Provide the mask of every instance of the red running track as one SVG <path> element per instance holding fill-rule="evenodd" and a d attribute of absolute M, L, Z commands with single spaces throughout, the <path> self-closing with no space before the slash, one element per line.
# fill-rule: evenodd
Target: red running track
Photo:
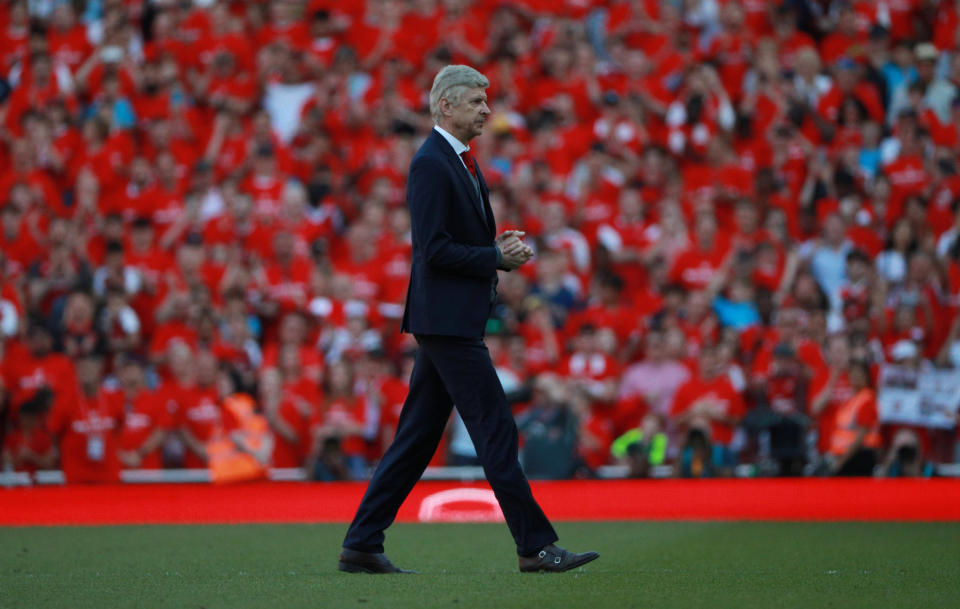
<path fill-rule="evenodd" d="M 960 521 L 960 479 L 808 479 L 786 480 L 774 479 L 734 480 L 659 480 L 534 482 L 534 493 L 548 515 L 554 520 L 757 520 L 820 521 L 843 520 L 900 521 Z M 190 484 L 37 487 L 0 490 L 0 525 L 74 525 L 226 523 L 349 522 L 366 486 L 358 483 L 321 484 L 278 482 L 261 482 L 223 486 Z M 421 519 L 424 498 L 451 489 L 487 489 L 486 485 L 449 482 L 420 482 L 399 512 L 399 521 L 414 522 Z M 487 505 L 461 498 L 438 513 L 441 520 L 491 520 Z"/>

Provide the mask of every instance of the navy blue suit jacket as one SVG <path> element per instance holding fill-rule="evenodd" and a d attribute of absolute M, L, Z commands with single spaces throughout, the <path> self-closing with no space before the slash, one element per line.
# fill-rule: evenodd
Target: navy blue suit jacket
<path fill-rule="evenodd" d="M 491 310 L 497 275 L 498 255 L 495 247 L 496 227 L 488 196 L 488 191 L 478 166 L 477 173 L 481 194 L 479 198 L 469 175 L 451 146 L 435 129 L 431 133 L 412 160 L 407 185 L 407 200 L 411 217 L 412 239 L 412 265 L 402 329 L 410 333 L 466 337 L 482 337 Z"/>

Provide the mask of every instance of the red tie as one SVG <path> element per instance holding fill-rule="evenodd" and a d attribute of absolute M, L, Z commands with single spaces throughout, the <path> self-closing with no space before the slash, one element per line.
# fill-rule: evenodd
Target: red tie
<path fill-rule="evenodd" d="M 477 174 L 476 169 L 475 160 L 473 156 L 468 150 L 464 150 L 460 155 L 462 159 L 468 170 L 475 179 L 477 179 Z"/>

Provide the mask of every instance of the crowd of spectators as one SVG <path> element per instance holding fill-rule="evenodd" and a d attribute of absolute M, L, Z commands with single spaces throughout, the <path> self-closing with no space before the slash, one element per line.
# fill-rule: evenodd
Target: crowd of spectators
<path fill-rule="evenodd" d="M 361 478 L 389 441 L 399 417 L 416 344 L 398 331 L 409 273 L 410 244 L 404 182 L 411 157 L 432 127 L 427 97 L 434 74 L 447 63 L 470 63 L 490 77 L 491 119 L 472 147 L 486 178 L 499 230 L 523 229 L 537 256 L 518 271 L 500 274 L 499 300 L 487 328 L 487 344 L 517 415 L 524 464 L 531 477 L 591 476 L 603 465 L 622 463 L 638 477 L 669 464 L 679 476 L 725 475 L 748 463 L 760 474 L 918 474 L 930 463 L 953 462 L 958 432 L 880 423 L 875 390 L 879 365 L 960 367 L 960 52 L 960 1 L 568 0 L 14 0 L 0 5 L 0 312 L 4 467 L 22 471 L 62 467 L 70 481 L 116 480 L 120 468 L 206 467 L 213 442 L 267 421 L 264 442 L 236 447 L 276 467 L 302 467 L 315 479 Z M 434 464 L 475 463 L 463 425 L 454 417 Z M 232 407 L 240 394 L 252 397 L 256 414 Z"/>

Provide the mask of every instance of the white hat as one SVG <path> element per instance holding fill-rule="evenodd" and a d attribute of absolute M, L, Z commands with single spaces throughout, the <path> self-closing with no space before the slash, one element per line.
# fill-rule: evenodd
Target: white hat
<path fill-rule="evenodd" d="M 913 341 L 906 339 L 902 339 L 894 344 L 890 352 L 893 360 L 897 361 L 907 359 L 915 359 L 918 355 L 918 350 L 916 345 Z"/>
<path fill-rule="evenodd" d="M 939 54 L 936 48 L 932 43 L 926 42 L 915 45 L 914 52 L 917 60 L 922 61 L 926 60 L 935 61 L 938 59 Z"/>

